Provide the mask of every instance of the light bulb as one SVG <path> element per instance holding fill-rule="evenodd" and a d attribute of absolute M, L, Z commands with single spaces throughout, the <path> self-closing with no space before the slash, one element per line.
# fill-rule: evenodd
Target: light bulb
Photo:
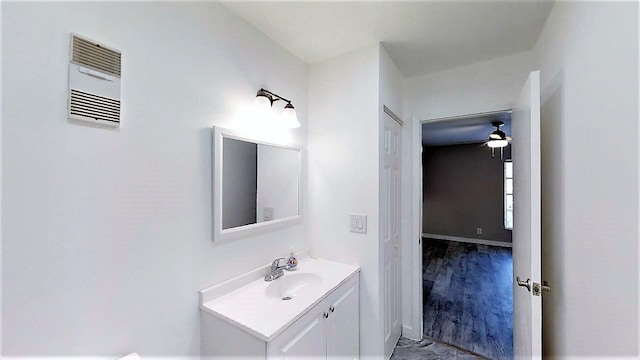
<path fill-rule="evenodd" d="M 252 118 L 252 122 L 258 127 L 266 127 L 273 122 L 274 114 L 272 107 L 271 99 L 267 96 L 258 94 L 254 101 Z"/>
<path fill-rule="evenodd" d="M 298 120 L 297 117 L 295 110 L 291 103 L 287 103 L 289 104 L 285 105 L 284 109 L 282 113 L 282 125 L 287 128 L 297 128 L 301 126 L 301 125 Z"/>
<path fill-rule="evenodd" d="M 504 147 L 508 145 L 508 141 L 506 140 L 490 140 L 487 144 L 489 147 L 494 148 L 500 148 Z"/>
<path fill-rule="evenodd" d="M 261 95 L 259 95 L 255 97 L 254 102 L 254 106 L 258 111 L 265 112 L 271 108 L 271 101 L 267 96 Z"/>

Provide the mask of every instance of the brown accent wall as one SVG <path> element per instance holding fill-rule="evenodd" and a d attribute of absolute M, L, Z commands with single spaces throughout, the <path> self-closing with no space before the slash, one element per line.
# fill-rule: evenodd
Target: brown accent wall
<path fill-rule="evenodd" d="M 503 163 L 497 149 L 496 157 L 492 159 L 489 147 L 476 144 L 423 147 L 423 233 L 481 239 L 511 242 L 511 230 L 504 230 L 503 199 Z M 510 159 L 510 145 L 505 150 L 505 159 Z M 479 227 L 483 228 L 483 235 L 477 235 L 475 231 Z"/>

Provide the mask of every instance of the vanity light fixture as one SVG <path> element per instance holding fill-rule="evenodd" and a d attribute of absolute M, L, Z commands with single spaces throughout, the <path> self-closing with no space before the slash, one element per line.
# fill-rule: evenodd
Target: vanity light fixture
<path fill-rule="evenodd" d="M 262 88 L 256 93 L 255 106 L 265 113 L 271 110 L 274 102 L 281 100 L 287 103 L 284 108 L 280 117 L 276 120 L 282 127 L 291 128 L 297 128 L 301 126 L 297 118 L 294 106 L 292 105 L 291 101 L 263 88 Z"/>

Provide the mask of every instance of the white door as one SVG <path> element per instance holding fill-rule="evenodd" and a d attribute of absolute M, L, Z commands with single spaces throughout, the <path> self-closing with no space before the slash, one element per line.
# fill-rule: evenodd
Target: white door
<path fill-rule="evenodd" d="M 380 209 L 381 218 L 380 231 L 382 239 L 383 281 L 384 350 L 386 359 L 390 357 L 401 334 L 401 312 L 400 265 L 399 261 L 400 253 L 400 162 L 401 136 L 401 124 L 385 113 L 381 149 L 381 186 Z"/>
<path fill-rule="evenodd" d="M 271 342 L 267 343 L 267 356 L 269 360 L 326 360 L 326 326 L 328 313 L 324 307 L 316 306 L 284 331 Z"/>
<path fill-rule="evenodd" d="M 350 280 L 332 295 L 329 301 L 330 306 L 328 310 L 329 315 L 327 323 L 327 359 L 334 360 L 354 360 L 359 359 L 359 287 L 358 278 L 355 277 Z"/>
<path fill-rule="evenodd" d="M 513 139 L 512 154 L 514 173 L 514 222 L 513 226 L 514 306 L 514 354 L 517 359 L 532 359 L 541 358 L 542 350 L 541 330 L 542 320 L 541 295 L 535 293 L 534 285 L 541 283 L 541 209 L 540 120 L 540 71 L 534 71 L 529 76 L 520 94 L 512 113 L 512 135 Z M 531 291 L 522 285 L 518 286 L 516 277 L 525 282 L 529 279 Z"/>

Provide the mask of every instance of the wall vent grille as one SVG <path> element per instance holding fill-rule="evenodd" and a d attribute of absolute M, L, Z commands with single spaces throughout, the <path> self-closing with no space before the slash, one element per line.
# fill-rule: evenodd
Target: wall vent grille
<path fill-rule="evenodd" d="M 80 37 L 74 34 L 72 41 L 72 62 L 104 72 L 108 74 L 120 77 L 121 75 L 121 54 L 117 51 L 108 48 L 103 45 L 96 43 Z"/>
<path fill-rule="evenodd" d="M 119 100 L 88 93 L 74 89 L 70 89 L 70 102 L 69 107 L 71 116 L 100 121 L 108 121 L 114 124 L 120 124 L 120 108 L 121 102 Z"/>

